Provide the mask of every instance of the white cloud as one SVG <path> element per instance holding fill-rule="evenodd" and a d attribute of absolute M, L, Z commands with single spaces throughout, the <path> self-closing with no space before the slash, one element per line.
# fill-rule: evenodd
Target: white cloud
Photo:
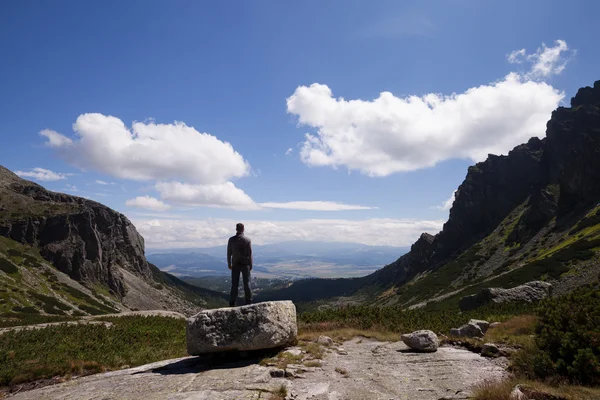
<path fill-rule="evenodd" d="M 563 53 L 567 53 L 569 50 L 567 43 L 563 40 L 557 40 L 554 47 L 547 47 L 545 43 L 532 54 L 527 54 L 526 50 L 522 49 L 514 51 L 508 55 L 507 59 L 510 63 L 519 64 L 526 61 L 532 64 L 531 70 L 524 76 L 529 79 L 537 79 L 546 78 L 552 75 L 560 74 L 565 68 L 569 58 L 564 56 Z"/>
<path fill-rule="evenodd" d="M 454 202 L 457 190 L 454 190 L 450 197 L 446 200 L 440 205 L 433 207 L 435 208 L 444 211 L 449 211 L 452 206 Z"/>
<path fill-rule="evenodd" d="M 177 179 L 200 184 L 219 184 L 231 179 L 249 175 L 250 166 L 232 146 L 207 133 L 201 133 L 181 122 L 170 124 L 162 124 L 134 122 L 129 130 L 120 119 L 96 113 L 81 114 L 73 125 L 73 129 L 77 134 L 74 140 L 50 130 L 39 132 L 48 139 L 47 145 L 57 150 L 58 154 L 68 162 L 83 169 L 95 170 L 115 177 L 136 180 L 164 180 Z"/>
<path fill-rule="evenodd" d="M 227 207 L 241 209 L 255 209 L 259 208 L 249 196 L 242 190 L 238 188 L 231 182 L 226 182 L 218 184 L 190 184 L 173 181 L 171 182 L 158 182 L 155 186 L 156 190 L 160 193 L 162 199 L 171 203 L 183 204 L 197 206 Z"/>
<path fill-rule="evenodd" d="M 291 202 L 274 202 L 260 203 L 260 206 L 266 208 L 285 209 L 319 211 L 335 211 L 358 210 L 364 210 L 375 209 L 378 207 L 372 207 L 356 205 L 352 205 L 335 202 L 325 201 L 293 201 Z"/>
<path fill-rule="evenodd" d="M 155 211 L 162 211 L 169 210 L 170 206 L 155 198 L 148 196 L 139 196 L 135 198 L 127 200 L 125 204 L 127 206 L 147 209 Z"/>
<path fill-rule="evenodd" d="M 507 61 L 508 59 L 509 63 L 518 64 L 522 63 L 526 53 L 526 49 L 519 49 L 521 50 L 516 50 L 512 52 L 507 56 Z"/>
<path fill-rule="evenodd" d="M 430 167 L 448 159 L 469 159 L 475 162 L 484 160 L 488 154 L 505 154 L 515 146 L 526 141 L 532 136 L 545 137 L 545 126 L 552 112 L 564 97 L 564 93 L 547 84 L 516 73 L 511 73 L 499 81 L 471 88 L 460 94 L 443 95 L 435 93 L 418 96 L 397 97 L 389 92 L 383 92 L 373 100 L 335 98 L 329 86 L 316 83 L 309 86 L 299 86 L 287 100 L 287 112 L 298 116 L 298 123 L 315 129 L 315 133 L 307 133 L 300 154 L 302 161 L 309 166 L 345 167 L 349 170 L 357 170 L 369 176 L 382 176 Z M 546 47 L 538 56 L 538 64 L 547 66 L 555 51 Z M 555 65 L 551 69 L 556 72 L 559 68 Z M 558 43 L 559 50 L 564 46 Z"/>
<path fill-rule="evenodd" d="M 108 182 L 101 180 L 96 180 L 95 182 L 100 185 L 113 185 L 116 183 L 112 182 Z"/>
<path fill-rule="evenodd" d="M 37 167 L 29 171 L 15 171 L 15 175 L 16 174 L 21 177 L 32 178 L 39 181 L 54 181 L 67 179 L 67 177 L 73 174 L 62 173 L 58 173 L 47 169 Z"/>
<path fill-rule="evenodd" d="M 68 192 L 78 192 L 79 190 L 76 185 L 67 184 L 64 190 Z M 83 196 L 86 198 L 91 198 L 89 197 Z"/>
<path fill-rule="evenodd" d="M 293 149 L 292 148 L 288 148 L 288 149 L 285 153 L 285 155 L 291 155 L 293 153 Z"/>
<path fill-rule="evenodd" d="M 407 219 L 377 219 L 355 220 L 327 219 L 309 219 L 293 221 L 279 221 L 257 220 L 244 221 L 247 233 L 255 244 L 265 244 L 293 240 L 336 241 L 352 242 L 374 245 L 410 246 L 423 231 L 434 234 L 440 231 L 444 222 L 440 220 L 422 221 Z M 238 220 L 218 219 L 192 220 L 140 219 L 132 218 L 133 222 L 142 235 L 148 248 L 178 248 L 222 245 L 232 235 Z"/>

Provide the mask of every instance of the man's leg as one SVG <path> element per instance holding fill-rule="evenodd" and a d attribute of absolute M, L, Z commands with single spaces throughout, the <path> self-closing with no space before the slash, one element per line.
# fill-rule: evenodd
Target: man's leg
<path fill-rule="evenodd" d="M 252 299 L 251 284 L 250 280 L 251 278 L 251 274 L 250 267 L 245 265 L 242 269 L 243 280 L 245 297 L 246 304 L 252 304 Z"/>
<path fill-rule="evenodd" d="M 233 266 L 231 272 L 231 285 L 230 299 L 229 306 L 231 307 L 235 307 L 236 302 L 238 294 L 239 281 L 240 273 L 240 268 L 237 266 Z"/>

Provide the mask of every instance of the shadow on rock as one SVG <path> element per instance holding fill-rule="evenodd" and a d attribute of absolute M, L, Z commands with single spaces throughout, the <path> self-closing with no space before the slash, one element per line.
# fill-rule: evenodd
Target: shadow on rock
<path fill-rule="evenodd" d="M 155 373 L 163 375 L 171 375 L 195 373 L 200 373 L 206 371 L 220 369 L 229 369 L 242 368 L 259 364 L 263 359 L 275 356 L 281 349 L 270 349 L 268 350 L 260 350 L 249 352 L 228 352 L 209 354 L 177 361 L 151 370 L 138 372 L 135 374 L 148 373 Z"/>

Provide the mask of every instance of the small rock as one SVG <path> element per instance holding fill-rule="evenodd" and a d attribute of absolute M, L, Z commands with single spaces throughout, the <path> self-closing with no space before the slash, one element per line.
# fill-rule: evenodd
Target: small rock
<path fill-rule="evenodd" d="M 552 395 L 552 394 L 540 391 L 533 388 L 518 384 L 515 387 L 511 393 L 510 400 L 527 400 L 531 399 L 540 400 L 568 400 L 565 397 Z"/>
<path fill-rule="evenodd" d="M 493 357 L 499 354 L 500 353 L 500 349 L 494 344 L 490 343 L 485 343 L 482 347 L 481 355 L 485 357 Z"/>
<path fill-rule="evenodd" d="M 283 352 L 283 354 L 287 354 L 293 356 L 299 356 L 302 354 L 302 350 L 294 348 L 295 349 L 289 349 Z"/>
<path fill-rule="evenodd" d="M 340 355 L 348 355 L 348 352 L 344 349 L 340 347 L 340 348 L 337 349 L 337 353 Z"/>
<path fill-rule="evenodd" d="M 477 325 L 481 330 L 484 335 L 488 329 L 490 325 L 489 322 L 482 320 L 472 319 L 467 323 Z"/>
<path fill-rule="evenodd" d="M 286 376 L 286 371 L 282 369 L 274 369 L 270 370 L 270 376 L 274 378 L 282 378 Z"/>
<path fill-rule="evenodd" d="M 480 338 L 484 336 L 483 332 L 479 326 L 474 324 L 465 324 L 459 328 L 451 329 L 450 334 L 451 336 L 460 337 L 470 337 L 468 338 L 478 337 Z"/>
<path fill-rule="evenodd" d="M 436 334 L 429 330 L 419 330 L 421 331 L 416 331 L 409 334 L 405 334 L 401 335 L 401 340 L 409 347 L 414 350 L 425 352 L 436 352 L 439 345 L 439 340 Z"/>
<path fill-rule="evenodd" d="M 333 341 L 330 337 L 326 336 L 319 336 L 318 340 L 317 338 L 317 343 L 329 347 L 333 345 Z"/>
<path fill-rule="evenodd" d="M 499 322 L 495 322 L 491 323 L 489 327 L 491 328 L 495 328 L 501 325 L 501 323 Z"/>

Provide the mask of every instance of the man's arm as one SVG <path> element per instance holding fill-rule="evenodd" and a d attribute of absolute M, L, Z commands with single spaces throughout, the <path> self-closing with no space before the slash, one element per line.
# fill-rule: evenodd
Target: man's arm
<path fill-rule="evenodd" d="M 231 271 L 232 267 L 232 255 L 231 240 L 228 241 L 227 250 L 227 261 L 228 267 Z"/>
<path fill-rule="evenodd" d="M 249 259 L 249 266 L 251 270 L 253 265 L 253 261 L 252 248 L 251 241 L 252 240 L 248 239 L 248 243 Z"/>

